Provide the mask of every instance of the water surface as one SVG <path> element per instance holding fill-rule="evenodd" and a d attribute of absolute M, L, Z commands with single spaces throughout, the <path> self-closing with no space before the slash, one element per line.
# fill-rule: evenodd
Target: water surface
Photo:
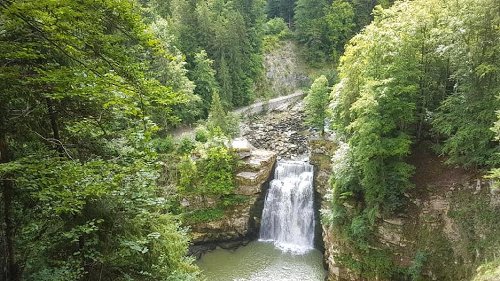
<path fill-rule="evenodd" d="M 254 241 L 243 247 L 233 250 L 229 250 L 219 249 L 206 253 L 197 263 L 202 270 L 204 275 L 208 281 L 323 281 L 326 275 L 322 261 L 322 255 L 320 251 L 314 249 L 302 255 L 297 255 L 287 252 L 283 252 L 275 247 L 272 243 L 266 242 Z"/>

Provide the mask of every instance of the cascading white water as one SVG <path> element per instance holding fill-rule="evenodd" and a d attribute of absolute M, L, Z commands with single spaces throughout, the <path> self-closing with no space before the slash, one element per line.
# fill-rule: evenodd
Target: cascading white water
<path fill-rule="evenodd" d="M 279 161 L 276 168 L 274 178 L 270 183 L 270 188 L 266 196 L 261 225 L 260 236 L 260 241 L 271 241 L 281 250 L 298 254 L 302 254 L 314 248 L 314 229 L 315 225 L 313 203 L 313 166 L 305 162 L 293 161 Z"/>

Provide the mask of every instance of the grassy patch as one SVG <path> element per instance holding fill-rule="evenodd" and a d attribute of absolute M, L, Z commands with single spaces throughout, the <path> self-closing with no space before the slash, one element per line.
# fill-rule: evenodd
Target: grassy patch
<path fill-rule="evenodd" d="M 245 203 L 249 201 L 250 197 L 250 196 L 241 195 L 233 194 L 229 194 L 231 195 L 227 195 L 222 198 L 219 204 L 222 208 L 226 208 L 237 205 Z"/>
<path fill-rule="evenodd" d="M 208 222 L 220 219 L 224 216 L 224 210 L 220 208 L 209 208 L 205 209 L 201 209 L 189 212 L 183 214 L 183 219 L 184 223 L 189 224 L 194 224 L 199 223 Z"/>

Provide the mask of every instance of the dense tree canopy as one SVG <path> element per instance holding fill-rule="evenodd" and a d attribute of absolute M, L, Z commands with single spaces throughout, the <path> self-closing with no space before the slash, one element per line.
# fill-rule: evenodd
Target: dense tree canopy
<path fill-rule="evenodd" d="M 196 270 L 185 256 L 188 242 L 184 233 L 168 210 L 168 200 L 156 183 L 160 169 L 151 140 L 180 119 L 174 111 L 190 99 L 192 85 L 186 77 L 178 54 L 171 52 L 155 27 L 149 27 L 142 20 L 139 6 L 131 1 L 4 1 L 0 3 L 0 44 L 2 49 L 0 71 L 0 174 L 2 189 L 2 270 L 2 280 L 76 280 L 80 279 L 131 280 L 188 280 L 196 277 Z"/>
<path fill-rule="evenodd" d="M 372 20 L 372 9 L 379 4 L 385 7 L 389 6 L 392 1 L 352 0 L 354 1 L 342 0 L 336 0 L 332 1 L 322 0 L 297 0 L 294 12 L 294 19 L 296 35 L 298 41 L 304 44 L 308 50 L 307 54 L 309 61 L 316 63 L 325 61 L 330 62 L 336 62 L 344 50 L 344 46 L 347 42 L 356 32 L 360 30 Z"/>
<path fill-rule="evenodd" d="M 260 1 L 235 1 L 217 0 L 205 1 L 193 0 L 189 1 L 179 0 L 172 0 L 168 12 L 160 14 L 163 18 L 170 22 L 175 43 L 186 56 L 189 64 L 187 69 L 194 71 L 196 64 L 196 55 L 205 50 L 208 59 L 212 59 L 221 100 L 228 106 L 239 106 L 248 104 L 254 97 L 254 84 L 262 74 L 262 56 L 261 51 L 262 31 L 264 20 L 264 3 Z M 150 0 L 150 6 L 154 8 L 158 1 Z"/>

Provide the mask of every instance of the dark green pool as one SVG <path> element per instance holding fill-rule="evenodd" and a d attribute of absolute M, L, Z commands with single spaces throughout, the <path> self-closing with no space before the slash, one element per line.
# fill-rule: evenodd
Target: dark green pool
<path fill-rule="evenodd" d="M 289 253 L 285 253 L 274 247 L 273 243 L 254 241 L 243 247 L 233 250 L 218 249 L 205 254 L 197 263 L 202 270 L 205 276 L 208 281 L 295 281 L 323 281 L 326 273 L 323 267 L 321 251 L 316 250 L 312 250 L 303 255 L 294 255 Z"/>

